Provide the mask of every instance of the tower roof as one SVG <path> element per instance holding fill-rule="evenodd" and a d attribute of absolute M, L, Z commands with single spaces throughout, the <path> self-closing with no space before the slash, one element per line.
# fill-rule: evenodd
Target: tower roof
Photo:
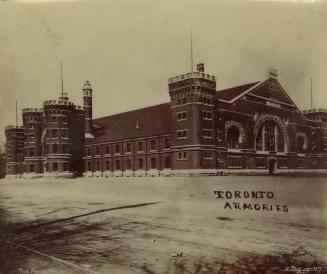
<path fill-rule="evenodd" d="M 83 87 L 83 91 L 85 89 L 92 89 L 92 87 L 89 81 L 88 80 L 84 83 Z"/>

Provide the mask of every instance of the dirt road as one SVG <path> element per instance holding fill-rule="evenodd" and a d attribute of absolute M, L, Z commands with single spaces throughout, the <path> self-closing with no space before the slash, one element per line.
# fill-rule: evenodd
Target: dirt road
<path fill-rule="evenodd" d="M 0 216 L 1 222 L 0 273 L 64 273 L 290 273 L 306 268 L 310 274 L 325 271 L 327 244 L 327 203 L 326 199 L 327 187 L 326 178 L 254 177 L 226 177 L 189 178 L 123 178 L 56 180 L 34 180 L 0 181 Z M 262 192 L 263 198 L 251 198 L 252 192 Z M 272 197 L 267 197 L 266 192 L 272 193 Z M 221 192 L 221 197 L 217 197 L 217 191 Z"/>

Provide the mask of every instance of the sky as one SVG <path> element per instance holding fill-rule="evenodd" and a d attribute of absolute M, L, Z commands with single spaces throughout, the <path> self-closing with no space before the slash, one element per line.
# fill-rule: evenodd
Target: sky
<path fill-rule="evenodd" d="M 1 0 L 0 5 L 0 142 L 5 141 L 4 127 L 15 123 L 15 101 L 18 100 L 19 116 L 19 124 L 21 124 L 21 108 L 28 107 L 41 108 L 44 100 L 58 98 L 61 89 L 60 74 L 60 61 L 63 63 L 64 90 L 72 101 L 78 105 L 82 105 L 82 85 L 88 79 L 93 87 L 93 113 L 96 118 L 169 101 L 168 86 L 168 78 L 180 74 L 190 72 L 190 34 L 192 28 L 194 63 L 204 62 L 206 72 L 217 76 L 217 90 L 266 79 L 269 67 L 277 69 L 280 83 L 300 109 L 310 109 L 310 78 L 313 84 L 313 107 L 327 108 L 327 10 L 327 1 L 282 2 L 254 1 L 179 0 L 171 1 L 130 0 L 38 1 L 27 0 L 19 1 Z"/>

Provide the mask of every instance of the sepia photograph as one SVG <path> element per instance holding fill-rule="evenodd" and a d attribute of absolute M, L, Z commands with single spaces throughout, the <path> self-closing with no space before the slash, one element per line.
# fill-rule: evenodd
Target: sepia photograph
<path fill-rule="evenodd" d="M 327 273 L 327 1 L 301 0 L 202 0 L 171 0 L 165 1 L 135 0 L 0 0 L 0 274 L 230 274 L 304 274 Z"/>

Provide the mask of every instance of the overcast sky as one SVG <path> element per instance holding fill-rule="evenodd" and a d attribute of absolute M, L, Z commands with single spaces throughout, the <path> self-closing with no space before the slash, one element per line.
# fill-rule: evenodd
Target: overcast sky
<path fill-rule="evenodd" d="M 4 141 L 4 126 L 15 123 L 15 100 L 18 99 L 19 108 L 26 107 L 41 107 L 44 100 L 57 98 L 60 91 L 60 60 L 63 60 L 64 90 L 68 93 L 71 100 L 77 104 L 82 105 L 82 86 L 85 80 L 90 80 L 94 89 L 94 117 L 99 117 L 169 101 L 167 78 L 190 71 L 190 28 L 193 30 L 194 63 L 204 62 L 207 72 L 217 76 L 217 88 L 222 89 L 237 85 L 255 81 L 264 80 L 267 76 L 267 69 L 271 67 L 278 69 L 280 82 L 301 110 L 310 108 L 310 78 L 313 78 L 314 107 L 327 107 L 327 2 L 308 3 L 212 1 L 207 0 L 197 1 L 157 1 L 131 0 L 101 1 L 92 0 L 88 1 L 44 1 L 0 1 L 0 141 Z M 21 113 L 18 118 L 21 124 Z"/>

